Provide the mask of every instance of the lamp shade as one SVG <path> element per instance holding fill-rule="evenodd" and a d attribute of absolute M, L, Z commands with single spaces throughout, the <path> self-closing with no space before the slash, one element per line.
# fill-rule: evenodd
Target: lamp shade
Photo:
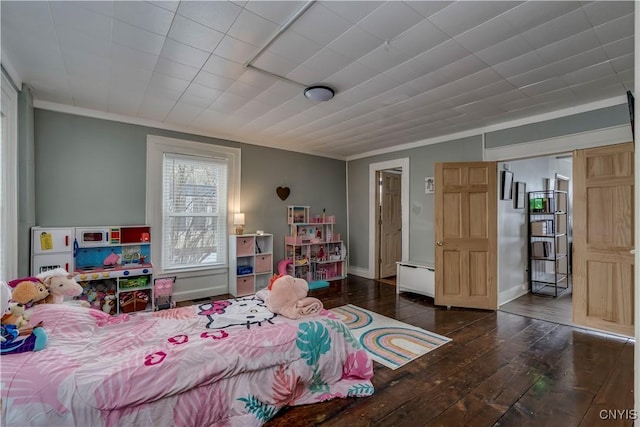
<path fill-rule="evenodd" d="M 333 98 L 334 94 L 334 90 L 326 86 L 312 86 L 305 89 L 304 92 L 305 97 L 312 101 L 316 102 L 320 102 L 327 101 Z"/>
<path fill-rule="evenodd" d="M 244 225 L 245 223 L 245 214 L 243 213 L 234 213 L 233 220 L 233 224 L 236 225 Z"/>

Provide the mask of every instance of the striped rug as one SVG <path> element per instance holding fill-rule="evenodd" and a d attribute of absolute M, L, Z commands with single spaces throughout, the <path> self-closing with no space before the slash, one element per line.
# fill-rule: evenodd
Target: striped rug
<path fill-rule="evenodd" d="M 349 328 L 354 336 L 374 360 L 394 370 L 423 355 L 451 341 L 451 339 L 370 311 L 351 304 L 335 308 L 330 310 L 342 320 Z"/>

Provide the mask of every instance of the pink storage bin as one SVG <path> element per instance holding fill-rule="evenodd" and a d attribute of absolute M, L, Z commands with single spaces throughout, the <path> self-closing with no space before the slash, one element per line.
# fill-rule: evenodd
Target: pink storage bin
<path fill-rule="evenodd" d="M 251 237 L 237 237 L 237 245 L 236 256 L 248 256 L 254 254 L 254 250 L 255 240 Z"/>
<path fill-rule="evenodd" d="M 254 293 L 254 276 L 247 276 L 245 277 L 241 277 L 237 278 L 237 292 L 238 296 L 250 295 Z"/>
<path fill-rule="evenodd" d="M 255 272 L 258 273 L 266 272 L 271 271 L 272 267 L 272 259 L 271 255 L 257 255 L 255 261 Z"/>

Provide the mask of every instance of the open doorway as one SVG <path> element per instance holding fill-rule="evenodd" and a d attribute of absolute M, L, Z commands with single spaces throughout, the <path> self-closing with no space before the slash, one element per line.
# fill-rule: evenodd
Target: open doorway
<path fill-rule="evenodd" d="M 387 284 L 396 285 L 396 263 L 402 260 L 402 241 L 401 178 L 402 170 L 396 169 L 381 170 L 376 172 L 376 179 L 378 187 L 376 191 L 376 239 L 377 253 L 376 278 Z"/>
<path fill-rule="evenodd" d="M 513 173 L 512 199 L 500 200 L 498 209 L 500 221 L 499 241 L 500 261 L 499 272 L 500 310 L 512 313 L 568 325 L 572 324 L 571 255 L 572 239 L 572 214 L 573 196 L 571 179 L 572 173 L 572 157 L 570 153 L 560 154 L 498 163 L 499 170 L 509 170 Z M 559 205 L 553 207 L 553 215 L 535 214 L 541 210 L 529 205 L 543 195 Z M 532 231 L 532 224 L 545 227 L 544 231 Z"/>
<path fill-rule="evenodd" d="M 399 259 L 395 248 L 386 263 L 395 267 L 397 261 L 407 262 L 409 255 L 409 211 L 408 207 L 409 195 L 409 158 L 404 158 L 369 164 L 369 259 L 368 278 L 379 280 L 381 276 L 380 271 L 381 236 L 380 227 L 380 201 L 381 197 L 380 178 L 382 174 L 389 176 L 399 177 L 399 196 L 391 196 L 395 202 L 388 204 L 396 217 L 390 222 L 395 229 L 400 228 L 400 236 L 399 240 L 400 252 Z M 399 227 L 397 223 L 398 216 L 400 223 Z"/>

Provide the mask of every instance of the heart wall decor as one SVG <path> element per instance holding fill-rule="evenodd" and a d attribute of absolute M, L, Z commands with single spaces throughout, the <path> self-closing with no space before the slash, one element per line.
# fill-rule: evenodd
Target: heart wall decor
<path fill-rule="evenodd" d="M 287 187 L 283 187 L 279 186 L 278 188 L 277 186 L 276 192 L 279 198 L 283 201 L 287 199 L 290 194 L 290 189 Z"/>

